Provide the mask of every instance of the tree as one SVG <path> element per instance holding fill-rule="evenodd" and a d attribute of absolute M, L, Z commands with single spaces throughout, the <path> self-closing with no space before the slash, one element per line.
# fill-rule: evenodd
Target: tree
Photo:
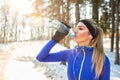
<path fill-rule="evenodd" d="M 116 46 L 115 59 L 115 64 L 120 64 L 119 61 L 119 14 L 120 10 L 119 12 L 120 6 L 119 8 L 120 4 L 119 0 L 116 0 Z"/>
<path fill-rule="evenodd" d="M 3 21 L 4 21 L 2 26 L 3 30 L 3 43 L 7 43 L 7 32 L 8 20 L 9 7 L 7 4 L 4 4 L 2 7 L 2 11 L 3 15 L 2 13 L 3 17 Z"/>
<path fill-rule="evenodd" d="M 18 22 L 17 18 L 18 20 L 17 16 L 18 18 L 18 13 L 16 11 L 15 14 L 13 17 L 13 22 L 12 26 L 15 28 L 15 32 L 13 33 L 14 35 L 14 39 L 15 37 L 14 41 L 18 41 Z"/>
<path fill-rule="evenodd" d="M 99 12 L 98 10 L 100 6 L 102 4 L 104 0 L 91 0 L 92 8 L 92 17 L 98 24 L 99 20 L 99 16 L 98 18 Z"/>
<path fill-rule="evenodd" d="M 34 11 L 32 13 L 26 16 L 29 16 L 30 18 L 33 17 L 33 19 L 32 19 L 32 24 L 33 24 L 33 21 L 38 22 L 37 24 L 34 23 L 34 27 L 36 27 L 37 29 L 34 29 L 38 31 L 35 31 L 35 32 L 37 32 L 36 34 L 38 34 L 37 38 L 38 37 L 38 40 L 40 38 L 42 39 L 42 38 L 45 38 L 44 34 L 43 34 L 46 31 L 44 30 L 44 23 L 45 21 L 44 21 L 44 16 L 47 16 L 45 15 L 45 12 L 47 12 L 47 9 L 45 10 L 45 6 L 44 7 L 45 3 L 44 0 L 36 0 L 33 2 L 33 8 L 34 8 Z M 34 30 L 33 30 L 33 25 L 31 29 L 31 36 L 32 36 L 32 39 L 36 37 L 32 34 L 34 32 Z M 39 26 L 39 27 L 38 27 Z M 40 36 L 39 35 L 40 35 Z"/>
<path fill-rule="evenodd" d="M 111 38 L 111 52 L 113 52 L 114 46 L 114 34 L 115 30 L 114 32 L 115 26 L 114 28 L 115 24 L 114 23 L 115 19 L 115 15 L 114 17 L 115 11 L 115 1 L 113 0 L 110 1 L 111 12 L 112 22 L 111 35 L 110 34 Z"/>
<path fill-rule="evenodd" d="M 108 20 L 110 20 L 109 16 L 110 14 L 109 3 L 105 1 L 104 4 L 101 5 L 102 15 L 100 17 L 99 24 L 102 29 L 103 29 L 104 33 L 104 34 L 108 35 L 108 34 L 110 31 L 110 21 Z"/>
<path fill-rule="evenodd" d="M 80 10 L 79 12 L 80 8 L 79 10 L 79 4 L 80 4 L 84 1 L 82 0 L 83 1 L 79 0 L 75 0 L 75 16 L 76 20 L 75 23 L 76 21 L 75 25 L 77 25 L 77 24 L 80 19 Z M 81 1 L 81 2 L 80 3 L 80 1 Z"/>

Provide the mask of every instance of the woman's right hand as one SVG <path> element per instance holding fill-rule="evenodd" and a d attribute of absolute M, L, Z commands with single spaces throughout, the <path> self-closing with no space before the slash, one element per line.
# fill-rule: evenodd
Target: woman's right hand
<path fill-rule="evenodd" d="M 61 23 L 66 26 L 63 26 L 66 28 L 59 28 L 61 29 L 65 32 L 63 33 L 58 30 L 57 30 L 55 34 L 52 38 L 56 43 L 58 43 L 68 34 L 71 27 L 66 23 L 62 22 Z"/>

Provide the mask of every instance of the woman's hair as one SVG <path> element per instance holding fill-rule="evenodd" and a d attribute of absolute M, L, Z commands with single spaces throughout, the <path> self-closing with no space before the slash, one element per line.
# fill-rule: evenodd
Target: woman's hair
<path fill-rule="evenodd" d="M 92 56 L 92 60 L 93 64 L 92 63 L 92 68 L 95 67 L 96 77 L 99 77 L 102 71 L 103 66 L 104 62 L 105 55 L 103 45 L 103 30 L 99 27 L 98 27 L 97 23 L 93 20 L 90 19 L 88 20 L 90 23 L 94 28 L 97 32 L 97 36 L 92 40 L 91 45 L 92 46 L 94 47 L 94 51 Z"/>

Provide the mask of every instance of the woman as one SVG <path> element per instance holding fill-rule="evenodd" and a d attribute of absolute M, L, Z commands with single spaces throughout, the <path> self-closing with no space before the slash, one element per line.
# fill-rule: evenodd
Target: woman
<path fill-rule="evenodd" d="M 64 50 L 59 52 L 54 53 L 50 53 L 50 51 L 55 44 L 57 43 L 67 35 L 69 31 L 65 30 L 65 33 L 59 32 L 61 31 L 56 31 L 55 35 L 52 38 L 44 47 L 38 55 L 37 58 L 37 60 L 44 62 L 49 62 L 66 61 L 68 64 L 67 72 L 68 78 L 68 80 L 110 80 L 110 64 L 109 60 L 105 54 L 103 47 L 103 32 L 101 28 L 97 26 L 96 22 L 94 20 L 90 19 L 82 19 L 84 20 L 80 20 L 76 27 L 74 31 L 76 35 L 76 37 L 74 39 L 75 42 L 78 43 L 79 46 L 73 49 Z M 71 27 L 65 24 L 69 30 L 69 28 Z"/>

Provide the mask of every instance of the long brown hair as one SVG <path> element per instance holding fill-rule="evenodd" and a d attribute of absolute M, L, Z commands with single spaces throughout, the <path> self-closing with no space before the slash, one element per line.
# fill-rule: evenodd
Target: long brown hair
<path fill-rule="evenodd" d="M 92 56 L 92 60 L 93 64 L 92 63 L 92 68 L 95 67 L 96 77 L 99 77 L 102 71 L 103 66 L 104 62 L 105 55 L 103 45 L 103 30 L 99 27 L 98 27 L 96 22 L 93 20 L 89 20 L 90 24 L 91 23 L 94 28 L 96 28 L 97 32 L 97 34 L 96 38 L 92 40 L 92 46 L 94 47 L 94 51 Z"/>

